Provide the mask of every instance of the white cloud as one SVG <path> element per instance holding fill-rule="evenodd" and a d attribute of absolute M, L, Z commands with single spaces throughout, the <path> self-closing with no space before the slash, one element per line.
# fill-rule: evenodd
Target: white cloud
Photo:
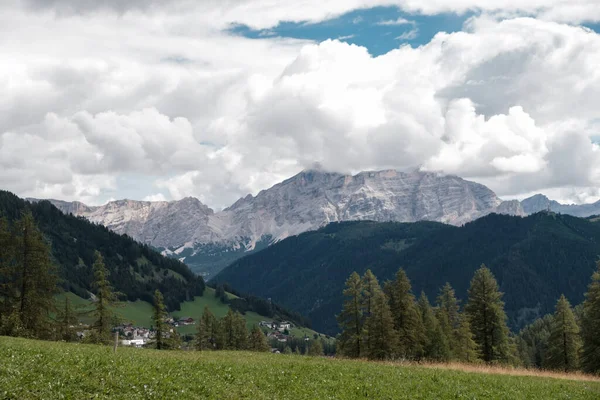
<path fill-rule="evenodd" d="M 569 188 L 576 187 L 581 199 L 596 196 L 590 188 L 600 185 L 599 149 L 589 138 L 598 135 L 600 87 L 600 36 L 586 29 L 534 19 L 501 19 L 483 16 L 471 20 L 465 32 L 438 35 L 429 43 L 416 49 L 407 45 L 374 59 L 365 48 L 329 40 L 320 44 L 273 38 L 251 40 L 229 35 L 218 30 L 235 21 L 267 29 L 291 14 L 293 19 L 314 21 L 367 5 L 361 1 L 314 3 L 200 2 L 105 3 L 52 0 L 60 15 L 10 8 L 0 13 L 0 158 L 0 186 L 24 196 L 54 197 L 98 203 L 120 195 L 119 176 L 137 173 L 155 184 L 141 190 L 138 198 L 156 199 L 195 196 L 215 208 L 226 206 L 247 193 L 259 191 L 319 161 L 328 169 L 350 172 L 383 168 L 424 168 L 454 173 L 486 183 L 500 194 L 510 196 L 547 189 L 573 198 Z M 542 18 L 557 19 L 556 10 L 572 10 L 568 21 L 579 21 L 570 1 L 549 0 L 555 8 L 546 7 L 547 1 L 511 1 L 478 3 L 488 11 L 534 11 Z M 460 12 L 477 7 L 474 1 L 405 1 L 395 2 L 407 10 L 431 13 L 448 10 Z M 592 4 L 581 0 L 583 9 Z M 589 19 L 597 18 L 590 8 Z"/>
<path fill-rule="evenodd" d="M 395 38 L 397 40 L 405 41 L 412 40 L 418 37 L 419 30 L 416 28 L 409 31 L 407 31 L 403 33 Z"/>
<path fill-rule="evenodd" d="M 394 25 L 416 25 L 416 22 L 400 17 L 394 20 L 384 20 L 377 23 L 377 25 L 387 26 Z"/>

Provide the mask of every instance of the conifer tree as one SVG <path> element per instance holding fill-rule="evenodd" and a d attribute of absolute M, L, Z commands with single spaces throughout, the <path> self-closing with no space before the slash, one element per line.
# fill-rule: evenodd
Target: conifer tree
<path fill-rule="evenodd" d="M 499 290 L 496 280 L 491 271 L 484 264 L 475 273 L 468 291 L 469 297 L 468 302 L 465 309 L 468 316 L 474 338 L 481 352 L 482 358 L 485 362 L 502 362 L 507 363 L 510 359 L 510 344 L 508 338 L 508 328 L 506 324 L 506 315 L 504 311 L 504 303 L 501 299 L 503 294 Z"/>
<path fill-rule="evenodd" d="M 397 272 L 395 280 L 386 285 L 386 292 L 394 321 L 394 327 L 398 334 L 398 355 L 403 358 L 418 358 L 422 353 L 422 339 L 424 332 L 421 317 L 416 307 L 414 294 L 413 296 L 410 282 L 404 270 L 401 269 Z"/>
<path fill-rule="evenodd" d="M 451 350 L 452 357 L 456 360 L 471 363 L 479 360 L 479 351 L 478 346 L 474 339 L 470 326 L 469 320 L 467 316 L 463 314 L 459 314 L 459 327 L 454 331 L 453 346 L 454 346 Z"/>
<path fill-rule="evenodd" d="M 74 325 L 77 324 L 78 320 L 76 314 L 71 305 L 70 299 L 68 295 L 65 295 L 64 302 L 64 306 L 60 309 L 58 314 L 57 319 L 59 330 L 59 336 L 60 340 L 63 340 L 68 342 L 76 340 L 76 333 L 74 329 Z"/>
<path fill-rule="evenodd" d="M 600 373 L 600 259 L 597 263 L 597 269 L 592 276 L 592 280 L 585 295 L 585 299 L 583 309 L 583 316 L 581 324 L 581 334 L 583 341 L 581 356 L 581 366 L 584 371 L 590 373 Z"/>
<path fill-rule="evenodd" d="M 233 312 L 230 308 L 228 312 L 222 321 L 225 339 L 224 345 L 224 349 L 233 350 L 242 350 L 247 348 L 247 340 L 248 334 L 245 321 L 243 317 L 237 312 Z"/>
<path fill-rule="evenodd" d="M 342 331 L 338 338 L 337 344 L 339 353 L 345 356 L 355 358 L 360 357 L 363 351 L 362 339 L 364 334 L 362 304 L 363 304 L 363 287 L 360 276 L 354 271 L 347 280 L 345 284 L 346 287 L 343 292 L 345 299 L 342 311 L 337 317 L 338 323 Z"/>
<path fill-rule="evenodd" d="M 249 333 L 247 327 L 246 321 L 243 317 L 239 312 L 234 312 L 234 336 L 235 340 L 234 344 L 234 348 L 238 350 L 246 350 L 248 347 L 248 341 Z"/>
<path fill-rule="evenodd" d="M 0 220 L 0 322 L 11 314 L 17 297 L 15 286 L 15 281 L 14 244 L 14 238 L 11 233 L 9 223 L 3 216 Z"/>
<path fill-rule="evenodd" d="M 92 285 L 96 293 L 96 298 L 94 306 L 93 315 L 95 319 L 91 326 L 92 330 L 90 340 L 90 342 L 107 344 L 111 342 L 111 327 L 115 322 L 117 317 L 113 310 L 117 305 L 118 300 L 117 293 L 113 289 L 108 279 L 108 272 L 104 263 L 103 258 L 99 251 L 95 251 L 95 261 L 93 265 L 94 277 L 94 281 Z"/>
<path fill-rule="evenodd" d="M 154 328 L 155 336 L 155 348 L 159 350 L 167 348 L 167 325 L 165 321 L 166 317 L 167 317 L 166 308 L 164 304 L 164 299 L 162 294 L 157 288 L 154 293 L 153 310 L 153 315 L 152 319 Z"/>
<path fill-rule="evenodd" d="M 250 333 L 248 341 L 249 345 L 248 346 L 249 350 L 257 352 L 266 352 L 270 350 L 270 347 L 266 339 L 265 335 L 260 328 L 256 325 L 254 325 Z"/>
<path fill-rule="evenodd" d="M 448 282 L 441 289 L 437 298 L 437 305 L 436 316 L 447 340 L 451 355 L 452 358 L 456 358 L 454 354 L 454 350 L 457 346 L 456 339 L 460 322 L 459 317 L 459 305 L 454 290 Z"/>
<path fill-rule="evenodd" d="M 394 329 L 394 322 L 386 296 L 380 289 L 374 293 L 372 301 L 372 307 L 370 315 L 367 318 L 365 324 L 365 331 L 369 333 L 368 346 L 365 346 L 366 350 L 365 355 L 371 359 L 390 359 L 394 357 L 397 347 L 397 333 Z"/>
<path fill-rule="evenodd" d="M 284 347 L 283 354 L 289 355 L 293 354 L 293 352 L 290 346 L 287 345 Z"/>
<path fill-rule="evenodd" d="M 57 282 L 56 267 L 52 264 L 50 249 L 37 225 L 30 211 L 26 211 L 15 225 L 14 257 L 16 274 L 14 284 L 17 294 L 13 310 L 19 317 L 21 327 L 26 335 L 41 338 L 50 338 L 51 330 L 50 312 L 55 310 L 54 294 L 58 291 Z"/>
<path fill-rule="evenodd" d="M 450 351 L 447 338 L 424 292 L 422 292 L 418 302 L 418 306 L 423 323 L 425 335 L 423 337 L 423 354 L 425 358 L 437 361 L 447 361 L 450 357 Z"/>
<path fill-rule="evenodd" d="M 548 342 L 548 346 L 544 367 L 551 369 L 557 369 L 566 371 L 572 371 L 578 368 L 580 345 L 579 328 L 577 324 L 570 303 L 563 294 L 557 302 Z"/>
<path fill-rule="evenodd" d="M 309 346 L 307 355 L 312 356 L 323 356 L 323 346 L 320 339 L 315 339 L 310 342 L 310 346 Z"/>
<path fill-rule="evenodd" d="M 362 307 L 363 327 L 364 325 L 362 344 L 363 342 L 363 353 L 368 356 L 370 352 L 372 344 L 372 335 L 378 332 L 374 329 L 369 329 L 367 322 L 372 314 L 373 312 L 373 308 L 374 298 L 381 292 L 381 288 L 377 279 L 370 269 L 368 269 L 363 276 L 361 280 L 362 288 L 362 302 L 361 309 Z"/>
<path fill-rule="evenodd" d="M 207 306 L 205 306 L 202 317 L 199 320 L 197 327 L 197 331 L 195 341 L 195 348 L 198 350 L 203 350 L 214 349 L 216 344 L 216 339 L 218 327 L 217 325 L 217 321 L 215 317 Z"/>

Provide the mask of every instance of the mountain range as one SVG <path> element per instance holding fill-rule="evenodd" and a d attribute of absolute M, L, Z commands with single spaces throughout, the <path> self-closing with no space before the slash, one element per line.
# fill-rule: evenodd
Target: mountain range
<path fill-rule="evenodd" d="M 222 211 L 215 212 L 195 198 L 189 197 L 176 201 L 143 201 L 123 200 L 113 201 L 101 206 L 89 206 L 79 202 L 50 201 L 65 213 L 81 216 L 121 234 L 126 234 L 139 241 L 150 245 L 188 264 L 193 270 L 206 276 L 213 275 L 232 262 L 244 255 L 290 236 L 322 227 L 332 222 L 359 220 L 412 222 L 427 220 L 459 225 L 493 212 L 525 215 L 518 201 L 504 202 L 485 186 L 454 176 L 421 171 L 401 172 L 393 170 L 367 172 L 351 175 L 327 172 L 317 168 L 304 171 L 254 196 L 248 195 Z"/>
<path fill-rule="evenodd" d="M 239 258 L 285 238 L 322 227 L 332 222 L 359 220 L 410 222 L 425 220 L 445 223 L 458 226 L 491 213 L 525 216 L 550 207 L 554 211 L 581 216 L 600 213 L 600 204 L 577 206 L 566 206 L 537 195 L 523 201 L 503 201 L 491 190 L 483 185 L 451 175 L 419 171 L 401 172 L 393 170 L 363 172 L 353 175 L 328 172 L 317 167 L 300 173 L 253 196 L 248 195 L 221 211 L 216 212 L 192 196 L 176 201 L 150 201 L 116 200 L 101 206 L 89 206 L 79 202 L 50 201 L 63 212 L 81 216 L 121 234 L 126 234 L 186 263 L 196 272 L 208 277 L 213 276 L 225 267 Z"/>
<path fill-rule="evenodd" d="M 398 223 L 380 223 L 365 221 L 334 223 L 321 229 L 285 239 L 259 252 L 244 257 L 227 267 L 213 279 L 213 283 L 227 283 L 236 290 L 268 298 L 309 317 L 318 331 L 334 334 L 339 330 L 335 317 L 342 309 L 344 283 L 353 270 L 362 275 L 369 268 L 382 283 L 393 278 L 399 268 L 404 268 L 413 285 L 415 296 L 424 291 L 430 301 L 434 302 L 440 288 L 448 281 L 455 289 L 457 296 L 465 303 L 470 282 L 476 269 L 484 262 L 497 278 L 503 297 L 510 327 L 516 331 L 537 318 L 553 311 L 557 300 L 563 293 L 574 306 L 582 302 L 600 251 L 600 223 L 587 219 L 549 212 L 540 212 L 526 217 L 491 214 L 459 227 L 434 222 Z"/>

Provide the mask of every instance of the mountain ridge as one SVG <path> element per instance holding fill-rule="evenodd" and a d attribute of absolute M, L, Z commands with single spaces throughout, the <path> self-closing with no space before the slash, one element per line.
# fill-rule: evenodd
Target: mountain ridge
<path fill-rule="evenodd" d="M 353 175 L 328 172 L 316 168 L 303 171 L 253 196 L 248 194 L 220 212 L 216 212 L 195 198 L 190 197 L 175 201 L 150 202 L 126 200 L 113 201 L 101 206 L 89 207 L 81 203 L 71 203 L 53 200 L 54 204 L 64 212 L 85 217 L 108 228 L 160 249 L 166 254 L 184 261 L 198 272 L 213 274 L 240 256 L 291 236 L 319 228 L 333 222 L 360 220 L 411 222 L 427 220 L 459 225 L 493 212 L 520 215 L 526 215 L 517 201 L 503 201 L 492 191 L 483 185 L 452 175 L 418 171 L 401 172 L 396 170 L 366 171 Z"/>
<path fill-rule="evenodd" d="M 213 283 L 227 283 L 237 290 L 272 299 L 277 302 L 309 317 L 317 330 L 333 334 L 338 330 L 334 316 L 341 311 L 344 283 L 353 270 L 362 275 L 369 268 L 382 282 L 392 279 L 399 268 L 404 268 L 412 282 L 415 295 L 423 290 L 432 302 L 445 282 L 450 282 L 463 303 L 466 299 L 469 283 L 476 269 L 484 263 L 494 272 L 503 293 L 510 326 L 517 330 L 536 318 L 552 311 L 556 301 L 564 293 L 574 305 L 582 301 L 600 250 L 600 224 L 581 218 L 549 212 L 541 212 L 525 217 L 491 214 L 459 227 L 428 221 L 409 223 L 357 221 L 335 223 L 321 229 L 288 238 L 265 249 L 237 260 L 212 279 Z"/>

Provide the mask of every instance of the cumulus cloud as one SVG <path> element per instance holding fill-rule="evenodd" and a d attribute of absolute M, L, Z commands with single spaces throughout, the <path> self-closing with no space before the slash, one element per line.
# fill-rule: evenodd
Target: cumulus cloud
<path fill-rule="evenodd" d="M 0 186 L 24 196 L 52 197 L 98 203 L 120 195 L 120 175 L 134 174 L 154 183 L 140 192 L 139 197 L 153 200 L 172 199 L 193 195 L 215 208 L 227 206 L 240 197 L 268 187 L 319 161 L 327 169 L 345 172 L 387 168 L 420 168 L 456 174 L 482 182 L 506 197 L 546 190 L 577 201 L 598 196 L 591 188 L 600 184 L 599 152 L 591 138 L 598 135 L 600 87 L 600 35 L 582 28 L 555 22 L 554 10 L 593 5 L 588 1 L 418 1 L 380 2 L 423 13 L 477 10 L 537 13 L 538 19 L 481 16 L 471 19 L 463 32 L 436 35 L 429 44 L 416 48 L 404 46 L 378 57 L 372 57 L 365 48 L 330 40 L 319 44 L 274 38 L 252 40 L 229 35 L 218 28 L 237 21 L 262 28 L 272 27 L 287 14 L 299 20 L 315 21 L 367 5 L 363 1 L 328 2 L 317 8 L 306 4 L 234 1 L 218 2 L 82 2 L 54 0 L 41 12 L 30 11 L 36 0 L 28 0 L 0 15 Z M 201 11 L 207 11 L 192 25 L 189 21 Z M 574 10 L 568 22 L 578 21 Z"/>

